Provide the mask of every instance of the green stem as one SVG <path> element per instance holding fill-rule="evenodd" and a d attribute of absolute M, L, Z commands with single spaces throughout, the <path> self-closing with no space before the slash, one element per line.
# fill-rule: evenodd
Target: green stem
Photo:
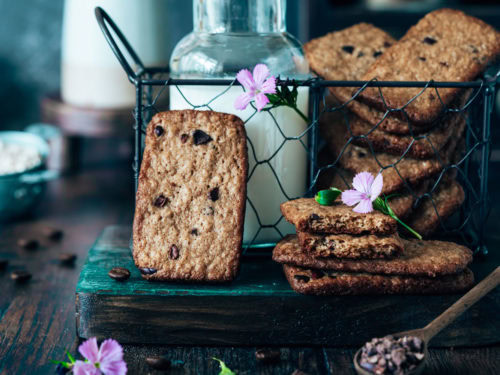
<path fill-rule="evenodd" d="M 403 222 L 396 216 L 394 216 L 396 215 L 392 216 L 395 220 L 410 232 L 417 238 L 420 240 L 422 240 L 422 236 L 410 227 Z"/>
<path fill-rule="evenodd" d="M 308 117 L 303 114 L 302 111 L 299 110 L 296 106 L 288 105 L 287 106 L 295 110 L 296 113 L 307 123 L 309 123 L 309 121 Z"/>

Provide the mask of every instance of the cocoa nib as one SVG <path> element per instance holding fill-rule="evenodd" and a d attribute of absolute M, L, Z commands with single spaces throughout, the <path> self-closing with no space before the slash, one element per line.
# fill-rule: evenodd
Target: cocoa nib
<path fill-rule="evenodd" d="M 344 45 L 346 46 L 342 46 L 342 50 L 350 54 L 352 54 L 354 50 L 354 47 L 349 45 Z"/>
<path fill-rule="evenodd" d="M 209 199 L 213 201 L 217 201 L 219 198 L 219 188 L 217 187 L 213 189 L 209 192 Z"/>
<path fill-rule="evenodd" d="M 164 130 L 162 126 L 157 126 L 154 128 L 154 132 L 157 137 L 159 137 L 163 135 L 164 134 Z"/>
<path fill-rule="evenodd" d="M 175 244 L 170 247 L 169 255 L 170 259 L 175 260 L 179 258 L 179 251 L 178 247 Z"/>
<path fill-rule="evenodd" d="M 163 207 L 168 203 L 169 199 L 164 196 L 165 195 L 160 195 L 154 200 L 153 205 L 156 207 L 162 208 Z"/>
<path fill-rule="evenodd" d="M 186 143 L 189 137 L 188 135 L 184 133 L 184 135 L 183 133 L 180 137 L 180 139 L 182 143 Z"/>
<path fill-rule="evenodd" d="M 143 275 L 151 275 L 156 273 L 158 271 L 154 268 L 143 267 L 138 269 Z"/>
<path fill-rule="evenodd" d="M 213 140 L 209 135 L 201 130 L 196 130 L 193 132 L 194 144 L 197 145 L 203 145 L 208 143 Z"/>

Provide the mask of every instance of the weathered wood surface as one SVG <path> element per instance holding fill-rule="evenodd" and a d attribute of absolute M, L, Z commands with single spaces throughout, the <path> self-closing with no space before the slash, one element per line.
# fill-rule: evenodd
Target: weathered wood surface
<path fill-rule="evenodd" d="M 369 338 L 424 326 L 457 300 L 461 295 L 421 296 L 364 296 L 318 297 L 300 295 L 291 290 L 279 265 L 269 260 L 243 259 L 240 276 L 233 283 L 224 285 L 210 285 L 167 283 L 154 283 L 143 280 L 134 265 L 129 247 L 130 231 L 129 227 L 107 227 L 90 251 L 76 290 L 77 327 L 78 335 L 85 338 L 96 336 L 103 338 L 111 336 L 123 342 L 139 344 L 212 345 L 292 345 L 359 346 Z M 500 329 L 497 314 L 500 309 L 500 290 L 495 290 L 458 319 L 431 343 L 435 346 L 462 346 L 495 344 L 500 342 Z M 106 274 L 115 266 L 127 267 L 133 273 L 126 282 L 115 281 Z M 489 262 L 473 265 L 480 279 L 492 267 Z"/>
<path fill-rule="evenodd" d="M 49 359 L 62 359 L 66 349 L 77 355 L 78 343 L 75 332 L 75 287 L 88 250 L 104 227 L 111 224 L 125 224 L 130 225 L 133 211 L 133 182 L 129 164 L 84 172 L 50 183 L 48 193 L 32 216 L 16 223 L 0 224 L 0 258 L 8 258 L 10 263 L 6 271 L 0 271 L 0 375 L 51 374 L 54 368 Z M 145 357 L 155 354 L 166 354 L 170 359 L 182 359 L 186 363 L 182 369 L 169 372 L 175 374 L 217 374 L 217 365 L 209 359 L 216 355 L 242 374 L 289 374 L 298 366 L 310 374 L 354 374 L 350 361 L 355 349 L 331 348 L 281 348 L 283 360 L 276 365 L 264 366 L 257 364 L 254 358 L 254 347 L 216 347 L 137 345 L 125 345 L 125 358 L 131 374 L 155 374 L 160 372 L 151 371 L 145 363 Z M 500 374 L 500 345 L 493 347 L 482 347 L 430 350 L 431 361 L 427 374 Z M 65 230 L 64 240 L 57 244 L 45 242 L 39 250 L 32 252 L 20 249 L 15 245 L 18 237 L 40 236 L 40 226 L 46 222 Z M 496 204 L 489 222 L 491 254 L 495 254 L 500 247 L 500 236 L 495 233 L 500 219 Z M 16 285 L 9 279 L 10 271 L 24 267 L 33 273 L 33 280 L 24 285 Z M 56 260 L 59 252 L 75 252 L 79 256 L 74 267 L 61 267 Z M 500 202 L 500 187 L 492 180 L 493 202 Z M 375 320 L 384 318 L 376 316 Z"/>

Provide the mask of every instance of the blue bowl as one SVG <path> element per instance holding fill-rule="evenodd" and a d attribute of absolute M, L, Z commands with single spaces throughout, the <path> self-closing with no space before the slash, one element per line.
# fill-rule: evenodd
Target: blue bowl
<path fill-rule="evenodd" d="M 3 175 L 0 175 L 0 221 L 4 222 L 21 216 L 25 214 L 37 204 L 45 190 L 46 185 L 46 181 L 57 178 L 58 172 L 46 170 L 45 163 L 49 153 L 49 147 L 43 138 L 36 135 L 25 132 L 15 131 L 0 131 L 0 141 L 5 143 L 21 145 L 32 148 L 36 148 L 41 157 L 41 162 L 34 167 L 22 172 Z"/>

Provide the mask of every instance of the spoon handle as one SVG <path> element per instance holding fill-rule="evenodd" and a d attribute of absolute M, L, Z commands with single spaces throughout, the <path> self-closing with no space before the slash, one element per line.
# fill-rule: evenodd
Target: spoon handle
<path fill-rule="evenodd" d="M 452 322 L 465 311 L 498 285 L 500 281 L 500 267 L 497 267 L 494 271 L 473 288 L 439 316 L 427 325 L 423 330 L 424 341 L 428 342 L 438 333 Z"/>

